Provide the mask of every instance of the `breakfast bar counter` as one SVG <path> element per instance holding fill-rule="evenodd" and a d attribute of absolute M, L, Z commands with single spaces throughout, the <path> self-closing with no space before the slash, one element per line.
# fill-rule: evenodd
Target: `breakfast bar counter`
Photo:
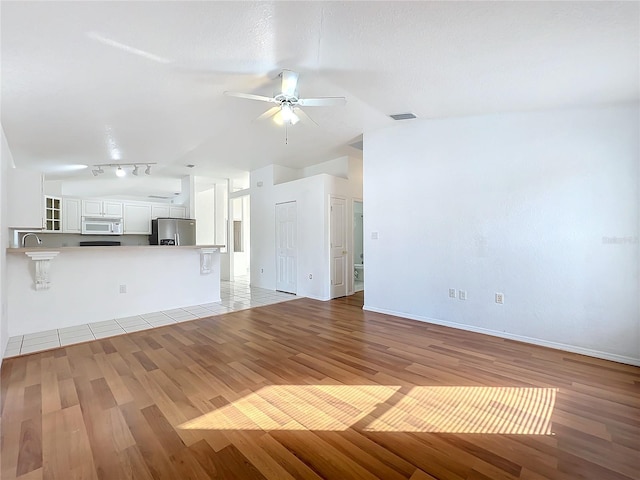
<path fill-rule="evenodd" d="M 117 249 L 118 251 L 125 250 L 133 250 L 150 249 L 155 250 L 188 249 L 192 250 L 196 249 L 211 248 L 217 249 L 224 248 L 224 245 L 190 245 L 186 246 L 150 245 L 120 245 L 116 246 L 75 246 L 53 247 L 29 247 L 7 248 L 7 253 L 21 253 L 35 251 L 93 251 L 100 251 Z"/>
<path fill-rule="evenodd" d="M 152 312 L 220 301 L 220 245 L 176 246 L 116 246 L 7 248 L 7 273 L 8 315 L 11 320 L 9 335 L 15 336 Z"/>

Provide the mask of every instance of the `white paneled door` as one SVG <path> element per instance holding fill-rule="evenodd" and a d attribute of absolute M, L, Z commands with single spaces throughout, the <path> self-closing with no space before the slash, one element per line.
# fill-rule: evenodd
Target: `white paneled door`
<path fill-rule="evenodd" d="M 276 290 L 297 294 L 297 206 L 295 201 L 276 205 L 276 254 L 277 258 L 276 273 Z"/>
<path fill-rule="evenodd" d="M 331 266 L 330 264 L 331 286 L 331 298 L 346 296 L 347 292 L 347 231 L 346 199 L 338 197 L 330 197 L 330 237 L 331 241 L 330 250 Z"/>

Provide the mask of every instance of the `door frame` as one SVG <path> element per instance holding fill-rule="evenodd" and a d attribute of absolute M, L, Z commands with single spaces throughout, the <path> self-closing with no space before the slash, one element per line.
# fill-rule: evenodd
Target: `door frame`
<path fill-rule="evenodd" d="M 353 272 L 355 269 L 355 260 L 354 256 L 355 250 L 355 238 L 354 231 L 355 225 L 354 221 L 355 205 L 356 202 L 359 202 L 363 204 L 363 210 L 364 208 L 364 202 L 362 198 L 353 197 L 351 200 L 351 208 L 350 223 L 351 223 L 349 231 L 351 236 L 350 240 L 349 257 L 351 268 L 352 274 L 350 275 L 349 288 L 349 295 L 353 295 L 355 292 L 355 278 Z M 363 225 L 363 255 L 364 253 L 364 223 Z"/>
<path fill-rule="evenodd" d="M 351 207 L 349 200 L 346 196 L 332 194 L 328 194 L 328 201 L 327 209 L 328 217 L 328 226 L 329 268 L 329 298 L 338 298 L 343 295 L 334 296 L 333 291 L 333 273 L 332 236 L 332 216 L 331 211 L 333 198 L 343 200 L 345 209 L 343 226 L 344 232 L 344 248 L 346 251 L 345 255 L 344 277 L 345 290 L 344 293 L 345 296 L 349 295 L 352 290 L 351 281 L 348 273 L 351 250 L 350 242 L 353 235 L 348 233 L 352 223 L 349 219 Z"/>

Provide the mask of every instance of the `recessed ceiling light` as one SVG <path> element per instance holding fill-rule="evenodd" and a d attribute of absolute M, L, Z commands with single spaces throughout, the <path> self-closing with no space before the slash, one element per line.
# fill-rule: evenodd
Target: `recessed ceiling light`
<path fill-rule="evenodd" d="M 391 118 L 397 121 L 398 120 L 404 120 L 418 118 L 412 113 L 400 113 L 402 114 L 397 114 L 389 115 L 390 117 Z"/>

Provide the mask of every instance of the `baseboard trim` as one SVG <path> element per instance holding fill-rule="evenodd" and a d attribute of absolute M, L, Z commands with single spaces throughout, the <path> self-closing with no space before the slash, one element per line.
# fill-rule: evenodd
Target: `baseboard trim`
<path fill-rule="evenodd" d="M 428 317 L 399 312 L 365 305 L 362 310 L 390 315 L 433 324 L 469 331 L 522 342 L 588 356 L 597 358 L 635 366 L 640 366 L 640 358 L 629 357 L 612 353 L 589 349 L 577 346 L 509 333 L 463 324 L 436 319 Z"/>
<path fill-rule="evenodd" d="M 320 301 L 324 301 L 323 302 L 331 300 L 331 298 L 329 297 L 320 297 L 312 295 L 298 295 L 298 298 L 307 298 Z"/>

